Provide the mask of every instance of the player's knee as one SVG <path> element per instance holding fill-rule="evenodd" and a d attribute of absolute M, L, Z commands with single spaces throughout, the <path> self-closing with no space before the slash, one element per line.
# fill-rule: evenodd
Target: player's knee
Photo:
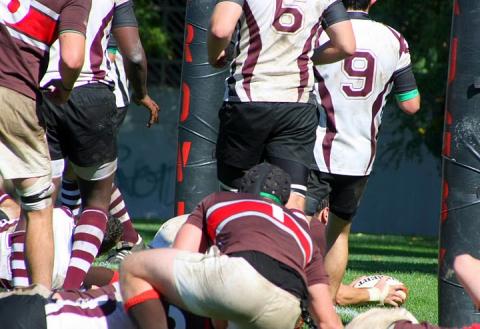
<path fill-rule="evenodd" d="M 269 160 L 270 163 L 279 167 L 289 174 L 291 179 L 291 192 L 298 194 L 304 197 L 306 196 L 307 188 L 307 184 L 309 169 L 305 164 L 296 161 L 274 157 L 270 157 Z"/>
<path fill-rule="evenodd" d="M 114 174 L 117 168 L 117 159 L 100 165 L 85 167 L 79 166 L 71 162 L 73 168 L 76 175 L 82 179 L 88 181 L 96 181 L 104 179 Z"/>
<path fill-rule="evenodd" d="M 51 181 L 51 175 L 39 177 L 30 187 L 17 188 L 17 192 L 20 196 L 21 200 L 22 208 L 27 211 L 33 211 L 40 210 L 44 209 L 48 207 L 52 204 L 51 196 L 54 190 L 54 186 Z"/>

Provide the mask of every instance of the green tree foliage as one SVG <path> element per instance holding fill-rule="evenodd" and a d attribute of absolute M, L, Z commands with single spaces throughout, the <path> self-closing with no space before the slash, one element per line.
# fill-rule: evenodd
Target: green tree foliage
<path fill-rule="evenodd" d="M 139 29 L 143 46 L 149 57 L 164 58 L 170 59 L 172 55 L 171 46 L 171 40 L 163 23 L 162 11 L 160 2 L 149 0 L 135 0 L 135 12 L 139 25 Z"/>
<path fill-rule="evenodd" d="M 404 158 L 421 160 L 422 147 L 426 146 L 429 151 L 436 157 L 440 157 L 441 153 L 445 96 L 448 67 L 449 45 L 452 11 L 452 1 L 442 0 L 418 1 L 406 0 L 379 0 L 377 4 L 372 7 L 371 14 L 372 18 L 389 25 L 400 31 L 409 43 L 414 71 L 422 98 L 421 111 L 411 118 L 398 111 L 394 111 L 395 123 L 397 127 L 394 140 L 390 143 L 386 155 L 397 163 Z"/>

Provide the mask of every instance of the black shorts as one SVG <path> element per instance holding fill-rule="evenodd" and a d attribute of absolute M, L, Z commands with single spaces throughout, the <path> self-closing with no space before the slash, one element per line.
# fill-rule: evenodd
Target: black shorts
<path fill-rule="evenodd" d="M 93 83 L 74 88 L 68 102 L 59 106 L 52 103 L 44 97 L 40 109 L 47 128 L 47 139 L 52 160 L 67 158 L 78 166 L 87 167 L 98 165 L 110 162 L 117 158 L 117 111 L 114 92 L 108 86 L 100 83 Z"/>
<path fill-rule="evenodd" d="M 315 170 L 311 170 L 309 175 L 306 202 L 306 215 L 312 215 L 319 210 L 318 206 L 324 198 L 329 197 L 329 203 L 330 211 L 337 216 L 345 220 L 351 220 L 354 216 L 358 208 L 366 186 L 369 176 L 351 176 L 331 174 L 322 172 Z"/>
<path fill-rule="evenodd" d="M 117 130 L 118 131 L 124 121 L 127 114 L 128 109 L 128 105 L 126 106 L 117 108 L 116 114 L 114 118 L 114 123 Z"/>
<path fill-rule="evenodd" d="M 0 328 L 17 329 L 31 328 L 40 329 L 47 329 L 46 320 L 46 316 L 45 309 L 46 299 L 39 295 L 12 295 L 1 299 L 0 300 L 0 317 L 1 321 Z"/>
<path fill-rule="evenodd" d="M 226 171 L 234 168 L 241 172 L 246 170 L 263 161 L 267 161 L 280 167 L 290 174 L 293 183 L 306 186 L 309 165 L 313 160 L 313 151 L 316 135 L 316 128 L 318 124 L 318 113 L 315 105 L 308 103 L 241 102 L 225 102 L 219 112 L 220 125 L 216 148 L 217 166 L 218 179 L 227 185 L 231 184 L 231 174 Z"/>

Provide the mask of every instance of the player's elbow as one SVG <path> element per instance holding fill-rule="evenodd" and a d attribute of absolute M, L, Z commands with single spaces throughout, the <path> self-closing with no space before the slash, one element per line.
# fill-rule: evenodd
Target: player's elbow
<path fill-rule="evenodd" d="M 230 40 L 231 36 L 234 32 L 234 28 L 232 28 L 229 26 L 221 24 L 218 24 L 212 23 L 210 27 L 209 32 L 211 40 Z"/>
<path fill-rule="evenodd" d="M 416 96 L 415 98 L 405 101 L 399 102 L 398 104 L 401 110 L 405 113 L 410 115 L 414 115 L 416 113 L 420 110 L 421 102 L 420 96 Z"/>
<path fill-rule="evenodd" d="M 344 58 L 349 57 L 355 54 L 356 48 L 356 43 L 355 38 L 351 38 L 353 39 L 347 40 L 339 45 L 339 49 L 343 54 L 346 57 Z"/>

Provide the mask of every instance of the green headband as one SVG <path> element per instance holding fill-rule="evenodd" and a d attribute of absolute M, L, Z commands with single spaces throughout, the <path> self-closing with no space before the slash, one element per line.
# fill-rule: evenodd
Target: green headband
<path fill-rule="evenodd" d="M 267 198 L 268 198 L 279 204 L 282 204 L 281 200 L 280 199 L 280 198 L 275 195 L 269 193 L 263 192 L 259 192 L 260 196 Z"/>

